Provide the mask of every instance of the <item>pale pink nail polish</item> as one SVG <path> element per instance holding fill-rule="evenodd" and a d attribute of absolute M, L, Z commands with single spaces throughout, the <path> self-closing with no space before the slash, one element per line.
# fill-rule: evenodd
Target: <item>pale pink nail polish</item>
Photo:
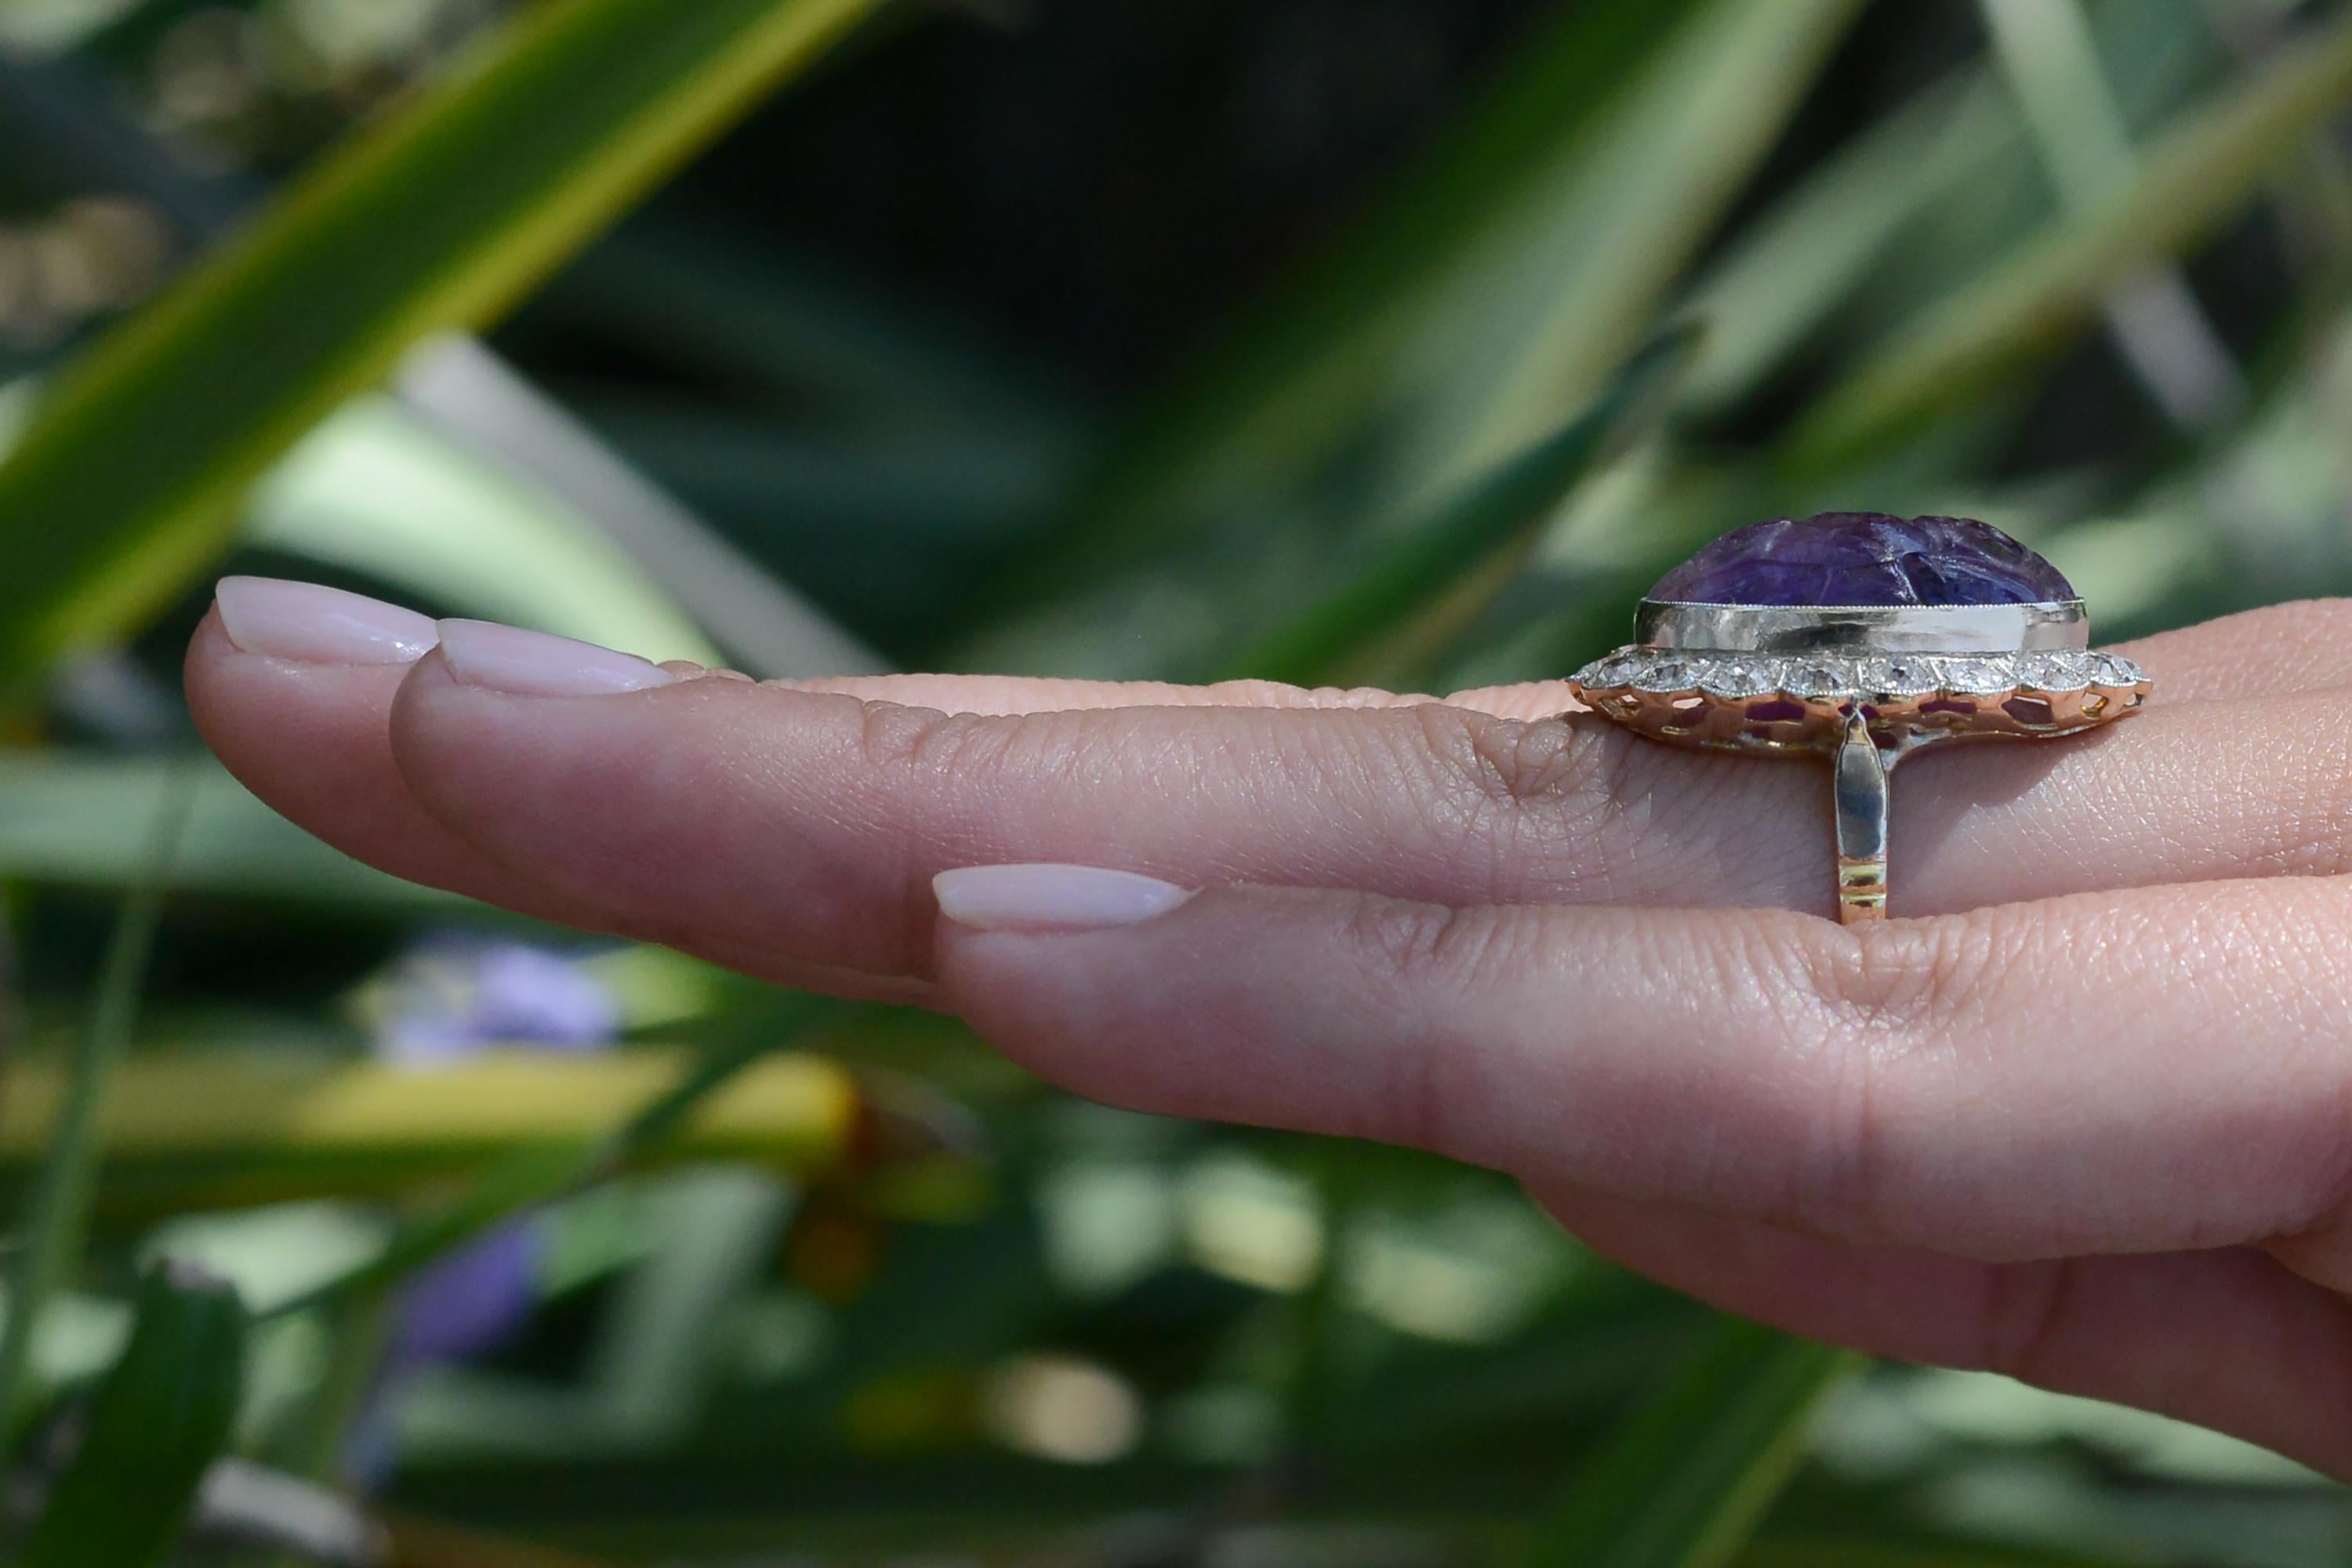
<path fill-rule="evenodd" d="M 1134 924 L 1172 910 L 1194 895 L 1192 889 L 1129 871 L 1067 864 L 1025 863 L 962 868 L 940 872 L 934 877 L 934 889 L 942 913 L 959 924 L 981 931 L 1039 933 L 1097 930 Z"/>
<path fill-rule="evenodd" d="M 249 576 L 224 577 L 215 586 L 215 606 L 229 640 L 243 652 L 292 661 L 344 666 L 382 666 L 412 663 L 434 647 L 437 635 L 433 619 L 412 610 L 350 592 L 309 583 Z"/>
<path fill-rule="evenodd" d="M 441 656 L 452 673 L 462 683 L 527 696 L 570 696 L 621 693 L 674 683 L 679 677 L 642 658 L 571 638 L 489 622 L 457 619 L 439 622 Z"/>

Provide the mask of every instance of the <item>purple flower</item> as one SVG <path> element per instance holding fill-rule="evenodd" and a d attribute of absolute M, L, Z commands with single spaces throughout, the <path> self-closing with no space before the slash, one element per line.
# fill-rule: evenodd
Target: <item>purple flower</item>
<path fill-rule="evenodd" d="M 380 1058 L 424 1070 L 457 1065 L 490 1048 L 583 1052 L 604 1049 L 617 1038 L 623 1022 L 618 1001 L 592 972 L 561 952 L 517 941 L 446 934 L 424 940 L 398 962 L 374 1001 L 374 1046 Z M 538 1302 L 545 1230 L 533 1217 L 525 1216 L 499 1226 L 418 1274 L 404 1289 L 379 1371 L 376 1395 L 352 1434 L 346 1464 L 355 1478 L 379 1477 L 390 1468 L 395 1456 L 389 1403 L 417 1370 L 431 1363 L 478 1357 L 498 1348 L 526 1322 Z"/>
<path fill-rule="evenodd" d="M 474 1357 L 496 1349 L 519 1328 L 536 1301 L 543 1247 L 541 1228 L 525 1219 L 500 1226 L 448 1256 L 415 1278 L 404 1290 L 386 1354 L 394 1367 L 408 1367 Z"/>
<path fill-rule="evenodd" d="M 623 1023 L 617 1003 L 603 982 L 567 955 L 525 942 L 441 936 L 423 942 L 398 963 L 388 984 L 376 1032 L 376 1053 L 389 1061 L 421 1065 L 464 1060 L 492 1046 L 533 1046 L 560 1050 L 600 1049 L 613 1043 Z"/>

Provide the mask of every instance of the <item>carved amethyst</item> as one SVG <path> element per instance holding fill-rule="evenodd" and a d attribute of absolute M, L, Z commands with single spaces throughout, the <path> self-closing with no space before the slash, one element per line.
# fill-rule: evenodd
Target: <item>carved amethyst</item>
<path fill-rule="evenodd" d="M 1929 516 L 1906 520 L 1885 514 L 1832 511 L 1800 521 L 1778 520 L 1745 526 L 1717 539 L 1662 578 L 1647 595 L 1652 600 L 1786 606 L 1838 605 L 1976 605 L 2068 600 L 2077 596 L 2066 579 L 2046 560 L 1999 529 L 1971 519 Z"/>

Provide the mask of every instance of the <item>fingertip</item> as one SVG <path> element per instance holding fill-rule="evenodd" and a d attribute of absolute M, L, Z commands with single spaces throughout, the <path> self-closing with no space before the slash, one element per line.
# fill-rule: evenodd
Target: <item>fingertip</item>
<path fill-rule="evenodd" d="M 227 772 L 263 804 L 344 853 L 398 877 L 558 919 L 571 912 L 478 857 L 422 810 L 411 795 L 392 753 L 391 714 L 409 676 L 437 657 L 428 653 L 407 664 L 315 662 L 258 653 L 237 645 L 215 601 L 191 637 L 184 663 L 184 692 L 199 733 Z"/>
<path fill-rule="evenodd" d="M 221 658 L 237 650 L 223 626 L 216 603 L 208 607 L 191 636 L 182 657 L 184 677 L 192 690 L 207 678 Z"/>

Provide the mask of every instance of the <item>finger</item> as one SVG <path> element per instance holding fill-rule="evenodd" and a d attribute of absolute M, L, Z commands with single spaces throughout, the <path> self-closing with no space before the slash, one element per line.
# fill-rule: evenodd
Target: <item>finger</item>
<path fill-rule="evenodd" d="M 2140 890 L 1852 931 L 1798 915 L 1558 908 L 1454 909 L 1349 894 L 1258 889 L 1213 889 L 1130 923 L 1108 924 L 1069 900 L 1097 879 L 1082 869 L 994 867 L 943 876 L 938 972 L 948 1004 L 1023 1064 L 1082 1093 L 1145 1110 L 1284 1126 L 1426 1146 L 1549 1185 L 1570 1184 L 1842 1237 L 2007 1259 L 2216 1246 L 2301 1231 L 2336 1209 L 2352 1174 L 2352 883 L 2295 879 Z"/>
<path fill-rule="evenodd" d="M 387 637 L 380 664 L 334 663 L 247 656 L 232 640 L 217 607 L 197 628 L 184 665 L 185 695 L 200 730 L 238 780 L 272 808 L 297 821 L 331 820 L 338 847 L 388 872 L 559 921 L 597 912 L 533 884 L 485 858 L 422 810 L 407 792 L 393 762 L 386 715 L 407 666 L 432 646 L 436 635 L 429 618 L 414 616 L 404 642 Z M 224 601 L 241 607 L 247 603 L 235 581 L 223 584 Z"/>
<path fill-rule="evenodd" d="M 2297 602 L 2247 611 L 2123 645 L 2119 650 L 2156 674 L 2158 700 L 2239 702 L 2265 695 L 2323 691 L 2352 684 L 2352 600 L 2337 598 Z"/>
<path fill-rule="evenodd" d="M 733 943 L 712 934 L 646 926 L 630 911 L 561 893 L 484 856 L 420 807 L 401 777 L 391 752 L 389 709 L 407 668 L 437 637 L 431 619 L 335 590 L 247 579 L 223 584 L 222 606 L 205 618 L 192 640 L 184 672 L 186 697 L 201 732 L 236 777 L 273 810 L 308 826 L 350 855 L 397 876 L 567 926 L 672 942 L 716 962 L 784 983 L 871 999 L 929 1003 L 929 983 L 899 974 L 878 976 L 795 959 L 767 943 Z M 282 588 L 303 589 L 302 600 L 362 620 L 341 645 L 302 640 L 300 625 L 286 625 Z M 274 657 L 241 649 L 224 623 L 222 607 L 237 613 L 247 637 L 303 657 Z M 338 662 L 358 656 L 380 662 Z"/>
<path fill-rule="evenodd" d="M 1539 1194 L 1548 1209 L 1599 1252 L 1713 1305 L 1790 1331 L 1902 1360 L 2000 1373 L 2047 1388 L 2137 1405 L 2244 1437 L 2343 1479 L 2352 1472 L 2352 1303 L 2244 1247 L 1991 1264 L 1915 1249 L 1857 1246 L 1768 1226 L 1570 1190 Z"/>
<path fill-rule="evenodd" d="M 792 923 L 725 922 L 663 900 L 636 898 L 626 886 L 566 887 L 563 866 L 551 879 L 538 860 L 498 861 L 415 811 L 415 796 L 386 762 L 391 671 L 367 664 L 346 673 L 331 663 L 336 650 L 308 645 L 294 658 L 239 646 L 213 621 L 192 646 L 188 667 L 201 725 L 236 772 L 264 797 L 327 840 L 394 873 L 547 914 L 549 896 L 561 887 L 562 911 L 574 921 L 661 932 L 675 943 L 708 952 L 738 942 L 767 956 L 746 965 L 770 973 L 832 963 L 861 973 L 878 948 L 887 973 L 908 973 L 907 952 L 929 935 L 928 863 L 900 880 L 919 897 L 887 911 L 898 940 L 842 943 L 832 960 L 796 952 Z M 1323 848 L 1315 831 L 1301 831 L 1297 859 L 1269 858 L 1265 839 L 1323 813 L 1360 816 L 1357 802 L 1383 786 L 1301 792 L 1294 810 L 1244 834 L 1257 847 L 1221 856 L 1201 824 L 1211 806 L 1163 825 L 1161 850 L 1177 868 L 1210 874 L 1222 865 L 1269 874 L 1302 871 Z M 912 677 L 847 683 L 872 689 L 922 694 L 960 708 L 1099 702 L 1137 695 L 1135 686 Z M 778 763 L 797 741 L 819 750 L 848 731 L 879 730 L 883 720 L 842 702 L 771 691 L 761 706 L 781 719 L 814 715 L 820 722 L 778 728 Z M 1432 704 L 1380 692 L 1310 692 L 1263 683 L 1234 683 L 1192 694 L 1203 710 L 1245 700 L 1306 710 Z M 835 800 L 813 794 L 799 805 L 838 816 L 874 809 L 917 780 L 864 779 L 836 766 L 826 784 Z M 898 834 L 927 852 L 985 802 L 954 797 L 926 797 Z M 304 584 L 236 580 L 223 597 L 306 596 L 397 618 L 409 613 Z M 1119 762 L 1054 747 L 1048 735 L 1024 759 L 1045 781 L 1080 786 L 1084 769 Z M 1399 780 L 1412 759 L 1379 756 L 1382 744 L 1420 749 L 1417 725 L 1407 720 L 1365 739 L 1361 767 Z M 1203 763 L 1248 731 L 1257 710 L 1234 710 L 1188 739 Z M 1489 692 L 1496 705 L 1546 711 L 1568 703 L 1564 684 L 1548 683 Z M 1423 848 L 1402 873 L 1412 887 L 1452 877 L 1451 859 Z M 764 817 L 752 835 L 765 846 L 796 825 L 787 803 L 757 803 Z M 1303 772 L 1317 764 L 1297 740 L 1269 747 L 1263 762 Z M 1211 789 L 1229 798 L 1276 784 L 1262 766 L 1255 777 L 1210 777 Z M 1351 843 L 1331 874 L 1380 860 L 1375 845 Z M 909 739 L 938 714 L 897 713 L 896 730 Z M 1122 802 L 1104 799 L 1092 818 L 1107 838 Z M 1415 828 L 1410 800 L 1392 802 L 1392 826 Z M 1462 767 L 1480 768 L 1469 737 L 1454 735 Z M 1357 741 L 1334 734 L 1332 763 L 1345 765 Z M 1012 816 L 1031 822 L 1057 809 L 1051 798 Z M 1171 770 L 1150 787 L 1182 792 L 1185 780 Z M 1123 729 L 1133 716 L 1100 713 L 1101 730 Z M 495 752 L 483 758 L 493 773 L 505 773 L 508 760 Z M 664 747 L 693 746 L 698 737 L 680 732 Z M 1182 694 L 1186 689 L 1150 687 L 1152 695 Z M 748 682 L 700 682 L 749 690 Z M 776 889 L 790 898 L 789 873 Z"/>

